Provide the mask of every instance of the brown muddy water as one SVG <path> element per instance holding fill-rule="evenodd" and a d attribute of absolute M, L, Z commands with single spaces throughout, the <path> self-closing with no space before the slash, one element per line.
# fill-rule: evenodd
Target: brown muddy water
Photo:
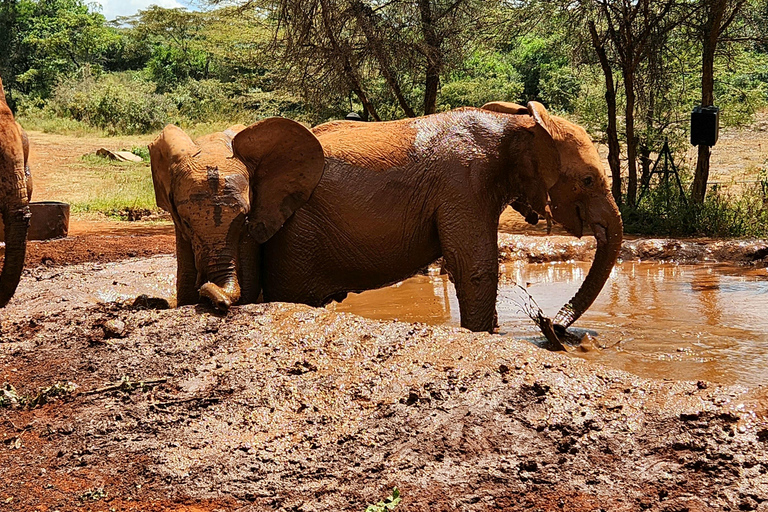
<path fill-rule="evenodd" d="M 755 385 L 768 383 L 768 270 L 721 264 L 686 265 L 652 262 L 627 262 L 617 265 L 599 298 L 571 330 L 592 335 L 596 345 L 609 348 L 592 350 L 577 356 L 647 377 L 680 380 L 707 380 L 721 383 Z M 557 263 L 535 264 L 516 263 L 504 265 L 497 304 L 500 334 L 519 337 L 540 345 L 546 341 L 520 307 L 527 298 L 517 285 L 523 286 L 548 316 L 553 316 L 566 300 L 574 294 L 586 275 L 590 263 Z M 427 276 L 417 276 L 389 288 L 350 295 L 343 303 L 332 306 L 337 311 L 349 312 L 376 319 L 397 319 L 408 322 L 459 325 L 459 310 L 453 286 L 447 277 L 434 272 Z"/>
<path fill-rule="evenodd" d="M 715 263 L 677 264 L 653 262 L 626 262 L 617 265 L 599 298 L 571 330 L 577 333 L 589 332 L 598 346 L 607 347 L 573 355 L 647 377 L 751 385 L 768 384 L 768 269 Z M 51 315 L 58 311 L 104 302 L 132 300 L 139 294 L 167 298 L 173 305 L 175 292 L 175 257 L 164 255 L 103 264 L 92 263 L 49 268 L 40 267 L 27 271 L 12 302 L 0 312 L 0 324 L 20 316 Z M 534 324 L 522 311 L 525 295 L 516 284 L 523 285 L 547 316 L 553 316 L 566 300 L 574 294 L 588 271 L 589 263 L 567 262 L 530 264 L 518 262 L 503 265 L 497 304 L 501 334 L 540 344 L 544 341 Z M 354 313 L 369 318 L 459 326 L 459 310 L 453 285 L 434 268 L 429 275 L 419 275 L 391 287 L 350 295 L 344 302 L 327 306 L 331 310 Z"/>

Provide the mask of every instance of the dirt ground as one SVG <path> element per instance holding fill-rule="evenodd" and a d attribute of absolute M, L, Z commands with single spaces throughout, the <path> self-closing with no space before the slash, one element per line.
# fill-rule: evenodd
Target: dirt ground
<path fill-rule="evenodd" d="M 172 283 L 141 282 L 147 291 L 132 289 L 112 302 L 84 299 L 96 272 L 109 282 L 109 262 L 137 261 L 136 280 L 141 281 L 141 269 L 174 252 L 173 227 L 167 222 L 122 223 L 75 216 L 68 239 L 30 243 L 22 291 L 0 314 L 0 511 L 361 511 L 399 489 L 403 497 L 397 511 L 687 511 L 768 510 L 768 402 L 765 388 L 726 387 L 704 382 L 652 381 L 541 349 L 515 339 L 454 328 L 365 319 L 349 314 L 280 303 L 235 307 L 224 317 L 203 306 L 162 309 L 162 302 L 133 301 L 134 296 Z M 548 261 L 590 259 L 594 240 L 546 235 L 545 225 L 530 227 L 508 211 L 500 224 L 501 260 Z M 621 258 L 693 261 L 728 260 L 765 266 L 768 244 L 759 242 L 628 240 Z M 56 158 L 78 158 L 92 147 L 138 145 L 137 140 L 70 140 L 34 133 L 32 140 L 38 199 L 53 199 L 62 177 L 43 177 L 55 172 Z"/>

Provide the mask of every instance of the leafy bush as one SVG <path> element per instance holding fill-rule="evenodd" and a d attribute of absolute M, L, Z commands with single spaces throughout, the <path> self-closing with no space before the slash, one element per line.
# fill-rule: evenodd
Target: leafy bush
<path fill-rule="evenodd" d="M 205 80 L 187 80 L 165 94 L 166 98 L 173 102 L 180 118 L 188 122 L 226 120 L 232 117 L 240 108 L 232 98 L 234 94 L 232 86 L 213 79 Z"/>
<path fill-rule="evenodd" d="M 70 78 L 59 83 L 48 106 L 58 117 L 68 117 L 105 130 L 111 134 L 123 133 L 127 134 L 144 133 L 162 128 L 167 122 L 177 115 L 177 108 L 169 98 L 155 93 L 155 85 L 142 79 L 139 73 L 122 72 L 107 74 L 96 77 L 89 75 L 79 78 Z"/>
<path fill-rule="evenodd" d="M 500 53 L 486 53 L 476 52 L 466 62 L 463 70 L 452 75 L 449 81 L 442 86 L 438 102 L 440 110 L 447 110 L 463 106 L 479 106 L 492 101 L 519 101 L 523 94 L 523 85 L 520 75 L 514 67 L 506 61 L 506 56 Z"/>
<path fill-rule="evenodd" d="M 625 232 L 636 234 L 670 236 L 743 237 L 763 237 L 768 235 L 768 181 L 764 177 L 761 182 L 745 189 L 738 193 L 727 193 L 717 187 L 712 188 L 707 195 L 704 204 L 698 204 L 682 201 L 678 190 L 669 182 L 649 190 L 634 209 L 623 205 L 622 210 Z"/>

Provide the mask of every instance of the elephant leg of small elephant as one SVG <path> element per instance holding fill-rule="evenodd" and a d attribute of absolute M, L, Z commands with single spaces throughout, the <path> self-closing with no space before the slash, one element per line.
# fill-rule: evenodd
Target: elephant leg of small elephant
<path fill-rule="evenodd" d="M 476 332 L 482 331 L 493 332 L 497 325 L 496 303 L 498 279 L 498 253 L 495 231 L 484 236 L 480 233 L 474 232 L 474 236 L 466 237 L 467 231 L 463 231 L 464 236 L 455 236 L 441 234 L 441 242 L 446 270 L 450 275 L 455 285 L 460 309 L 461 326 Z"/>
<path fill-rule="evenodd" d="M 193 250 L 190 242 L 183 238 L 177 227 L 176 235 L 177 275 L 177 306 L 196 304 L 199 300 L 199 294 L 197 288 L 197 272 Z"/>
<path fill-rule="evenodd" d="M 238 279 L 241 289 L 240 304 L 257 303 L 261 291 L 260 274 L 260 245 L 247 231 L 243 233 L 238 250 L 239 254 L 238 267 Z"/>

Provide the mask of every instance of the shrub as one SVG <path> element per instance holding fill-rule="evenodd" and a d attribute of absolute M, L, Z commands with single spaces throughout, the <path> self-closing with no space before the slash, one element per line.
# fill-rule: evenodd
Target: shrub
<path fill-rule="evenodd" d="M 670 236 L 741 237 L 763 237 L 768 235 L 768 182 L 764 175 L 761 182 L 745 188 L 738 193 L 728 193 L 718 187 L 714 187 L 709 191 L 703 204 L 682 201 L 678 190 L 669 182 L 649 190 L 635 208 L 622 206 L 625 233 Z"/>
<path fill-rule="evenodd" d="M 169 98 L 155 93 L 153 84 L 142 79 L 139 73 L 122 72 L 102 75 L 98 77 L 87 75 L 83 77 L 64 80 L 57 86 L 48 107 L 59 117 L 68 117 L 105 130 L 111 134 L 123 133 L 128 134 L 144 133 L 162 128 L 168 122 L 177 115 L 177 108 Z"/>
<path fill-rule="evenodd" d="M 441 87 L 439 99 L 439 110 L 447 110 L 463 106 L 479 106 L 492 101 L 520 101 L 523 95 L 523 84 L 519 74 L 512 65 L 507 62 L 506 56 L 500 53 L 486 53 L 476 52 L 466 61 L 464 70 L 454 73 L 446 83 Z"/>

